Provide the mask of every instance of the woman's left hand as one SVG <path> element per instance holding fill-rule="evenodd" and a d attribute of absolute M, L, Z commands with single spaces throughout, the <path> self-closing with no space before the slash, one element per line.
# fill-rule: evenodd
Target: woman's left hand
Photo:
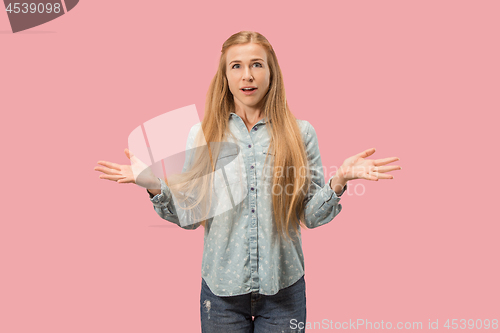
<path fill-rule="evenodd" d="M 346 181 L 354 179 L 365 179 L 374 181 L 378 181 L 378 179 L 393 179 L 393 176 L 385 173 L 391 171 L 403 169 L 399 165 L 383 166 L 400 159 L 397 157 L 393 157 L 374 160 L 365 158 L 375 153 L 375 148 L 371 148 L 346 159 L 338 171 L 339 177 L 343 178 Z"/>

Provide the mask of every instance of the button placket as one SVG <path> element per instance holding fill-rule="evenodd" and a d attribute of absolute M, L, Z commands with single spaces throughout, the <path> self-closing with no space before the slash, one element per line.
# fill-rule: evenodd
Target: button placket
<path fill-rule="evenodd" d="M 252 215 L 250 216 L 249 231 L 248 233 L 250 238 L 249 241 L 250 267 L 251 290 L 260 290 L 259 285 L 260 283 L 257 269 L 258 265 L 257 244 L 257 230 L 255 227 L 256 213 L 255 215 L 256 207 L 255 183 L 256 181 L 256 170 L 255 166 L 256 162 L 256 155 L 254 151 L 254 154 L 248 154 L 246 160 L 249 166 L 250 163 L 249 177 L 249 181 L 248 185 L 254 193 L 254 195 L 249 196 L 249 207 L 252 211 Z M 251 136 L 241 118 L 239 118 L 238 126 L 240 133 L 248 139 L 252 144 L 247 145 L 248 149 L 255 149 Z"/>

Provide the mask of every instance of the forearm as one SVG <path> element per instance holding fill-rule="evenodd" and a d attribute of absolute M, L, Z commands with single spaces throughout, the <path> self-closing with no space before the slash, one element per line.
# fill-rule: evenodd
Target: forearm
<path fill-rule="evenodd" d="M 337 196 L 341 194 L 343 189 L 347 182 L 341 175 L 340 176 L 338 171 L 337 174 L 335 176 L 331 178 L 330 184 L 331 190 L 332 188 L 335 192 Z"/>
<path fill-rule="evenodd" d="M 172 222 L 181 227 L 185 229 L 192 230 L 196 229 L 201 223 L 200 222 L 184 226 L 181 225 L 176 209 L 172 199 L 172 195 L 167 185 L 162 181 L 160 181 L 161 189 L 147 189 L 151 198 L 150 199 L 153 204 L 155 210 L 158 215 L 167 221 Z"/>
<path fill-rule="evenodd" d="M 161 193 L 161 189 L 147 189 L 148 192 L 152 195 L 153 195 L 153 196 Z"/>
<path fill-rule="evenodd" d="M 147 188 L 147 190 L 151 196 L 154 196 L 161 193 L 161 182 L 159 178 L 156 179 L 157 185 L 156 184 L 152 185 L 156 188 L 153 189 L 149 188 Z"/>

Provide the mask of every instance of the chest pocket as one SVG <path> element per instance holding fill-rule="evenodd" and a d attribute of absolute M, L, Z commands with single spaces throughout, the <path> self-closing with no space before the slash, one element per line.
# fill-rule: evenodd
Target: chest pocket
<path fill-rule="evenodd" d="M 221 149 L 217 158 L 216 164 L 216 168 L 215 169 L 217 170 L 231 163 L 237 156 L 239 152 L 237 146 L 232 144 L 224 144 Z"/>
<path fill-rule="evenodd" d="M 264 146 L 262 146 L 262 151 L 263 161 L 267 160 L 270 163 L 274 163 L 275 155 L 276 155 L 272 147 L 270 148 L 269 144 Z"/>
<path fill-rule="evenodd" d="M 275 159 L 275 153 L 270 145 L 262 145 L 258 152 L 260 156 L 258 158 L 260 161 L 262 169 L 259 172 L 258 176 L 261 182 L 267 186 L 272 183 L 274 161 Z"/>
<path fill-rule="evenodd" d="M 242 156 L 238 145 L 231 143 L 225 143 L 221 148 L 216 163 L 215 169 L 221 176 L 219 184 L 224 184 L 227 186 L 236 183 L 241 183 L 243 178 L 245 178 L 245 171 L 244 160 Z"/>

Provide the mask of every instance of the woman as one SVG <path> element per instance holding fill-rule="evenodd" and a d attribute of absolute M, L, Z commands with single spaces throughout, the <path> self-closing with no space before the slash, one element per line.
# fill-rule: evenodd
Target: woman
<path fill-rule="evenodd" d="M 214 203 L 210 184 L 200 183 L 190 189 L 178 187 L 189 179 L 201 179 L 200 175 L 215 174 L 228 156 L 221 147 L 193 153 L 187 158 L 183 174 L 176 178 L 169 178 L 169 184 L 151 174 L 140 185 L 129 166 L 100 161 L 95 169 L 104 173 L 100 178 L 125 183 L 135 183 L 147 188 L 156 211 L 161 217 L 187 229 L 195 229 L 201 225 L 205 228 L 200 304 L 202 332 L 303 332 L 306 321 L 306 306 L 304 268 L 300 227 L 314 228 L 330 222 L 341 210 L 340 197 L 347 187 L 347 181 L 354 179 L 378 180 L 394 178 L 386 172 L 402 169 L 398 166 L 384 166 L 399 159 L 395 157 L 376 160 L 365 159 L 376 151 L 372 148 L 346 159 L 335 175 L 325 184 L 316 132 L 309 122 L 295 119 L 288 107 L 282 75 L 274 50 L 265 37 L 256 32 L 243 31 L 231 36 L 223 45 L 218 70 L 208 90 L 204 120 L 191 128 L 187 145 L 187 152 L 200 145 L 200 140 L 212 143 L 234 142 L 239 149 L 232 158 L 239 157 L 243 170 L 236 179 L 244 177 L 245 195 L 241 202 L 232 202 L 232 208 L 216 215 L 199 214 L 208 218 L 193 219 L 187 227 L 179 222 L 180 210 L 176 200 L 180 193 L 191 193 L 196 187 L 198 196 L 206 196 Z M 126 148 L 125 154 L 133 162 L 137 158 Z M 230 176 L 238 173 L 234 168 L 224 173 Z M 199 198 L 191 202 L 199 203 L 204 200 Z M 214 156 L 216 163 L 209 163 Z M 262 178 L 268 172 L 270 177 Z M 185 198 L 194 198 L 188 194 Z"/>

